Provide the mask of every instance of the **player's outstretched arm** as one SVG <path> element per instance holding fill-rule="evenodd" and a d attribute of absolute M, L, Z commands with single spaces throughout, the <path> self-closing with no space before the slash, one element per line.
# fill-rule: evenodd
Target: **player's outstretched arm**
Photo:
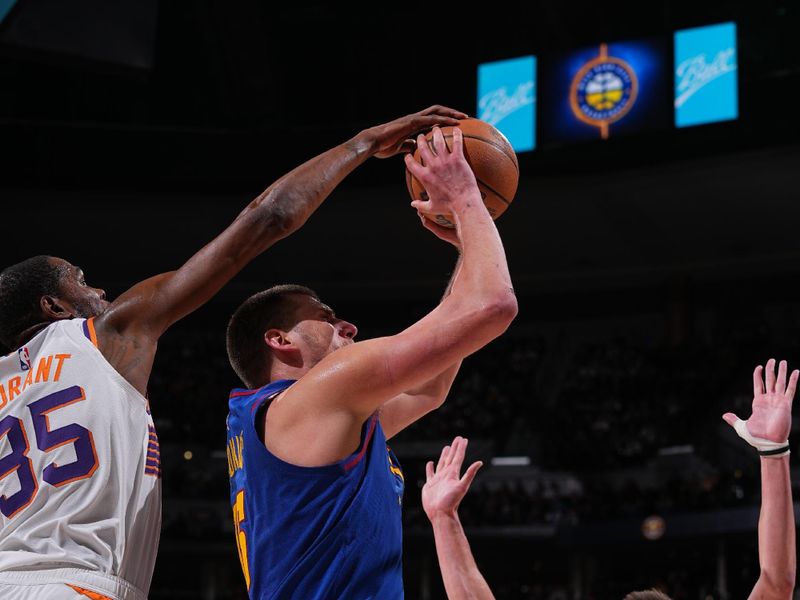
<path fill-rule="evenodd" d="M 431 196 L 430 202 L 412 202 L 413 208 L 453 214 L 462 250 L 462 263 L 449 295 L 428 315 L 397 335 L 369 340 L 343 347 L 324 358 L 285 393 L 282 400 L 272 405 L 266 427 L 270 450 L 284 460 L 306 466 L 327 464 L 344 458 L 357 446 L 362 425 L 368 416 L 397 395 L 424 385 L 504 332 L 516 315 L 517 307 L 502 243 L 493 221 L 482 201 L 474 176 L 463 154 L 463 137 L 459 129 L 454 129 L 452 152 L 446 145 L 441 130 L 434 128 L 434 154 L 420 135 L 418 142 L 424 166 L 407 155 L 406 163 Z M 326 436 L 318 435 L 321 429 L 327 432 Z"/>
<path fill-rule="evenodd" d="M 737 434 L 757 449 L 761 457 L 762 503 L 758 529 L 760 576 L 750 595 L 750 600 L 790 600 L 793 596 L 796 568 L 795 525 L 789 465 L 789 451 L 788 438 L 791 427 L 791 408 L 800 371 L 793 371 L 787 383 L 787 361 L 780 361 L 777 378 L 775 374 L 775 360 L 771 359 L 767 362 L 765 377 L 762 379 L 762 367 L 758 366 L 753 373 L 754 395 L 751 417 L 743 421 L 730 412 L 723 415 L 724 420 L 736 430 Z"/>
<path fill-rule="evenodd" d="M 467 539 L 458 516 L 457 509 L 482 463 L 478 462 L 472 464 L 461 478 L 460 473 L 468 443 L 465 438 L 456 437 L 451 446 L 445 446 L 435 469 L 432 461 L 426 464 L 426 482 L 422 490 L 422 504 L 433 528 L 438 559 L 447 595 L 449 600 L 493 600 L 494 596 L 476 564 Z"/>
<path fill-rule="evenodd" d="M 119 297 L 95 323 L 102 350 L 107 350 L 112 360 L 124 356 L 117 366 L 128 370 L 131 362 L 143 364 L 149 361 L 133 360 L 127 355 L 136 350 L 132 346 L 118 347 L 133 336 L 139 349 L 147 340 L 154 341 L 172 324 L 206 302 L 250 261 L 273 244 L 297 230 L 341 181 L 353 170 L 372 156 L 383 158 L 411 149 L 409 138 L 419 131 L 437 125 L 453 125 L 466 114 L 441 106 L 434 106 L 420 112 L 362 131 L 350 140 L 310 160 L 279 179 L 247 206 L 227 229 L 193 256 L 177 271 L 165 273 L 141 282 Z M 138 388 L 142 373 L 134 373 L 131 380 Z"/>

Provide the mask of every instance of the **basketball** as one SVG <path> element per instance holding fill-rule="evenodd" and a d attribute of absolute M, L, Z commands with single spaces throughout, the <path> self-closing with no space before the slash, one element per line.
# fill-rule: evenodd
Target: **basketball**
<path fill-rule="evenodd" d="M 493 219 L 497 219 L 508 207 L 512 201 L 517 189 L 519 177 L 518 161 L 512 146 L 503 134 L 490 124 L 474 118 L 469 118 L 460 121 L 459 127 L 463 133 L 465 157 L 474 172 L 483 201 Z M 427 195 L 421 183 L 406 170 L 406 185 L 413 200 L 427 200 Z M 432 214 L 427 216 L 441 226 L 454 229 L 455 225 L 450 214 Z M 452 127 L 441 127 L 448 148 L 452 149 Z M 426 136 L 429 145 L 433 151 L 432 133 L 428 132 Z M 414 159 L 420 162 L 418 149 L 413 154 Z"/>

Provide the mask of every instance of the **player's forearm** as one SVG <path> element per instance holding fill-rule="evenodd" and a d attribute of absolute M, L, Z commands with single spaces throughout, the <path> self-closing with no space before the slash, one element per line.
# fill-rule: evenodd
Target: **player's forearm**
<path fill-rule="evenodd" d="M 352 139 L 304 163 L 280 179 L 247 206 L 230 226 L 193 256 L 177 271 L 154 278 L 132 289 L 132 296 L 138 300 L 144 298 L 148 308 L 144 312 L 140 306 L 134 306 L 133 314 L 125 318 L 126 322 L 144 322 L 147 328 L 158 336 L 170 325 L 206 302 L 250 261 L 277 241 L 297 230 L 343 178 L 374 153 L 376 145 L 373 135 L 367 129 Z"/>
<path fill-rule="evenodd" d="M 454 214 L 461 243 L 461 265 L 458 276 L 453 283 L 452 296 L 458 294 L 460 299 L 481 304 L 485 303 L 487 308 L 499 307 L 509 322 L 516 314 L 517 307 L 502 241 L 491 217 L 476 194 L 476 198 L 465 203 Z"/>
<path fill-rule="evenodd" d="M 408 392 L 413 395 L 419 395 L 427 398 L 429 407 L 427 412 L 436 409 L 442 405 L 463 362 L 459 360 L 418 389 Z M 463 261 L 460 251 L 457 262 L 442 298 L 442 302 L 450 295 L 453 286 L 459 277 Z"/>
<path fill-rule="evenodd" d="M 368 131 L 362 131 L 352 139 L 307 161 L 279 179 L 246 207 L 231 226 L 241 247 L 251 259 L 273 243 L 299 229 L 342 180 L 357 167 L 365 162 L 375 152 L 375 142 Z"/>
<path fill-rule="evenodd" d="M 789 455 L 778 458 L 761 458 L 762 502 L 758 530 L 761 573 L 759 584 L 764 592 L 763 598 L 791 598 L 795 583 L 796 561 L 794 509 L 793 505 L 789 466 Z"/>
<path fill-rule="evenodd" d="M 446 592 L 449 600 L 493 600 L 494 596 L 475 563 L 469 544 L 457 515 L 449 514 L 442 514 L 431 518 L 438 558 Z"/>
<path fill-rule="evenodd" d="M 451 387 L 461 365 L 462 361 L 458 360 L 452 365 L 422 385 L 406 392 L 409 395 L 427 398 L 429 407 L 427 412 L 439 407 L 443 402 Z M 459 251 L 459 256 L 457 262 L 444 293 L 441 301 L 443 302 L 450 294 L 453 286 L 460 274 L 462 265 L 462 256 Z"/>
<path fill-rule="evenodd" d="M 456 265 L 454 269 L 444 293 L 441 301 L 443 301 L 449 296 L 452 291 L 453 286 L 458 278 L 461 271 L 462 266 L 463 262 L 463 256 L 459 250 L 459 254 Z"/>

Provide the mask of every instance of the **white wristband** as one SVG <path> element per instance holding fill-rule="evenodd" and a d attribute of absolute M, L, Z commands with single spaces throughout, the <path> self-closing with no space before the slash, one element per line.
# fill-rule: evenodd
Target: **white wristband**
<path fill-rule="evenodd" d="M 776 458 L 790 454 L 788 438 L 785 442 L 776 442 L 751 435 L 746 426 L 746 421 L 740 419 L 735 423 L 734 428 L 738 435 L 752 446 L 756 448 L 761 456 L 765 457 Z"/>

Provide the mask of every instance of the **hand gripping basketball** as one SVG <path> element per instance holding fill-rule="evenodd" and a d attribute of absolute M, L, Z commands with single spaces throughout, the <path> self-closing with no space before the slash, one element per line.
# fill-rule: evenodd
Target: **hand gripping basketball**
<path fill-rule="evenodd" d="M 406 167 L 424 184 L 429 192 L 424 198 L 412 200 L 412 206 L 425 215 L 457 212 L 471 201 L 478 203 L 479 193 L 474 176 L 462 153 L 462 135 L 459 129 L 453 129 L 452 150 L 448 149 L 441 131 L 437 126 L 433 128 L 433 148 L 429 147 L 421 134 L 418 139 L 419 162 L 409 155 L 405 156 Z"/>
<path fill-rule="evenodd" d="M 482 199 L 493 219 L 497 219 L 508 207 L 515 196 L 519 179 L 519 168 L 516 155 L 511 145 L 502 133 L 486 122 L 472 118 L 460 119 L 457 127 L 463 135 L 463 153 L 475 176 Z M 429 195 L 426 185 L 407 168 L 406 175 L 406 183 L 409 193 L 413 200 L 425 200 Z M 419 139 L 413 157 L 418 163 L 426 164 L 423 152 L 426 148 L 433 151 L 434 147 L 434 139 L 433 132 L 428 132 L 425 137 Z M 448 213 L 439 212 L 429 214 L 430 219 L 442 227 L 452 228 L 456 226 Z M 453 146 L 453 138 L 454 127 L 446 126 L 441 128 L 442 137 L 450 150 Z"/>

